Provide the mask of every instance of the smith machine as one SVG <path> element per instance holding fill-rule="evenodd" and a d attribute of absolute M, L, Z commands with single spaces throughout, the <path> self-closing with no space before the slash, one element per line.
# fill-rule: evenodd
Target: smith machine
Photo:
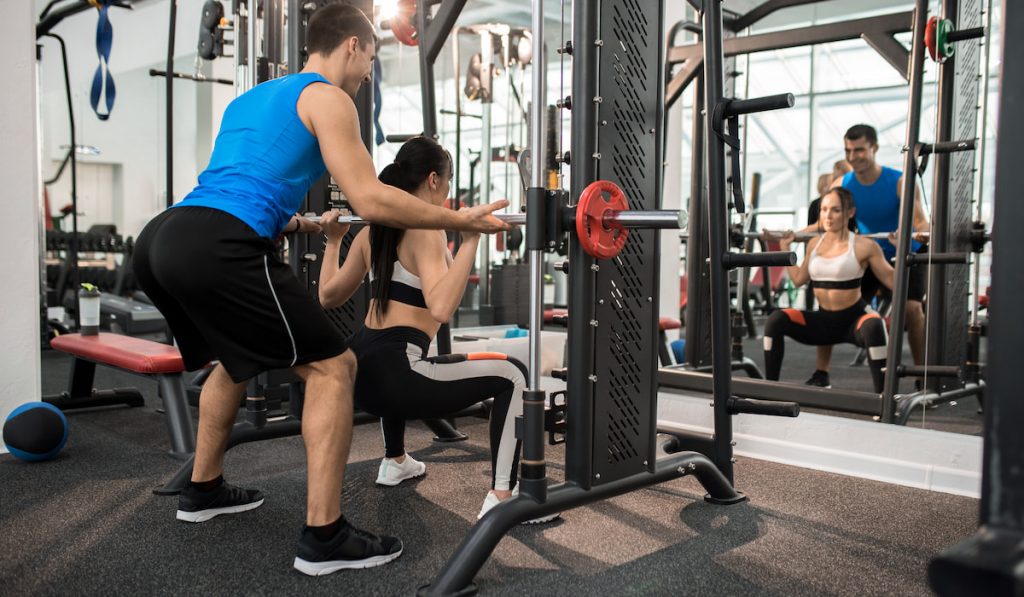
<path fill-rule="evenodd" d="M 663 7 L 630 0 L 574 2 L 572 43 L 562 50 L 572 55 L 572 167 L 570 192 L 546 189 L 544 110 L 531 109 L 531 184 L 527 192 L 526 241 L 530 265 L 530 330 L 542 329 L 541 270 L 543 253 L 556 246 L 564 233 L 570 237 L 569 347 L 565 401 L 539 389 L 540 334 L 530 334 L 530 379 L 517 432 L 523 443 L 520 497 L 503 502 L 478 521 L 433 581 L 419 588 L 420 595 L 459 595 L 474 592 L 473 578 L 505 533 L 522 521 L 576 507 L 683 476 L 694 475 L 709 493 L 705 499 L 714 504 L 733 504 L 746 499 L 733 488 L 731 415 L 741 413 L 796 416 L 800 408 L 795 403 L 739 399 L 731 395 L 728 270 L 742 266 L 794 264 L 794 253 L 730 254 L 726 244 L 725 124 L 741 114 L 790 106 L 792 95 L 745 100 L 723 98 L 722 14 L 719 0 L 706 3 L 704 19 L 706 99 L 707 110 L 712 318 L 715 433 L 709 436 L 656 427 L 658 319 L 656 305 L 659 253 L 655 229 L 679 227 L 679 212 L 656 211 L 662 180 L 663 72 Z M 533 107 L 546 106 L 543 1 L 533 0 Z M 565 482 L 550 487 L 546 476 L 544 444 L 546 432 L 551 443 L 566 443 Z M 658 444 L 658 432 L 669 432 L 671 439 Z"/>

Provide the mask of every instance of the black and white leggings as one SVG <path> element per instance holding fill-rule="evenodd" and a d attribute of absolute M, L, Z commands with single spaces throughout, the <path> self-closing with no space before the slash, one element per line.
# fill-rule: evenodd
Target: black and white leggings
<path fill-rule="evenodd" d="M 423 331 L 409 327 L 395 327 L 378 330 L 364 326 L 349 339 L 349 346 L 357 355 L 358 365 L 354 402 L 360 409 L 380 417 L 386 457 L 395 458 L 405 453 L 404 436 L 406 420 L 438 418 L 449 416 L 493 396 L 490 420 L 490 438 L 492 469 L 492 490 L 509 490 L 515 486 L 518 475 L 520 446 L 515 434 L 515 418 L 522 413 L 527 371 L 522 363 L 501 353 L 471 353 L 426 357 L 431 339 Z"/>
<path fill-rule="evenodd" d="M 865 301 L 860 300 L 852 306 L 840 311 L 783 309 L 774 312 L 767 320 L 764 331 L 765 370 L 767 380 L 778 380 L 784 355 L 784 337 L 789 336 L 801 343 L 815 346 L 842 343 L 852 343 L 866 349 L 875 392 L 883 392 L 884 368 L 887 349 L 887 335 L 884 321 Z"/>

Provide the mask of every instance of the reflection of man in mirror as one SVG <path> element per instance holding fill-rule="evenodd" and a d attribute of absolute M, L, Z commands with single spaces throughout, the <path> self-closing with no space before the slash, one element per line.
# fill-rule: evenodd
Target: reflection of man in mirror
<path fill-rule="evenodd" d="M 844 187 L 852 193 L 856 209 L 855 217 L 858 231 L 862 234 L 897 231 L 899 224 L 900 200 L 903 181 L 903 172 L 876 163 L 878 147 L 878 132 L 870 125 L 858 124 L 849 128 L 844 137 L 845 156 L 853 170 L 831 183 L 833 187 Z M 914 362 L 919 365 L 923 364 L 925 318 L 922 304 L 926 290 L 926 269 L 919 267 L 910 268 L 906 310 L 908 338 Z M 807 384 L 826 387 L 830 385 L 828 375 L 832 346 L 820 346 L 817 352 L 817 369 Z M 913 230 L 918 233 L 930 231 L 930 223 L 921 203 L 920 192 L 915 186 Z M 880 281 L 868 270 L 862 281 L 862 296 L 870 303 L 881 289 Z M 895 262 L 895 246 L 888 240 L 880 238 L 879 242 L 885 256 L 891 263 Z M 928 246 L 913 240 L 910 249 L 915 252 L 925 252 Z"/>

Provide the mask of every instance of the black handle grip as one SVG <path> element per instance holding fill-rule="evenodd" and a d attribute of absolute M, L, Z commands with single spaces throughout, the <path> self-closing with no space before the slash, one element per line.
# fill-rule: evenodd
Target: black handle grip
<path fill-rule="evenodd" d="M 795 98 L 793 94 L 789 93 L 780 94 L 749 99 L 732 100 L 725 109 L 725 117 L 736 116 L 745 114 L 789 108 L 795 106 Z"/>
<path fill-rule="evenodd" d="M 911 265 L 946 264 L 964 264 L 969 263 L 969 253 L 963 252 L 949 252 L 945 253 L 913 253 L 907 256 L 907 263 Z"/>
<path fill-rule="evenodd" d="M 723 263 L 726 268 L 731 269 L 741 267 L 764 267 L 787 266 L 796 265 L 797 261 L 796 253 L 789 251 L 778 251 L 774 252 L 744 253 L 726 253 L 723 257 Z"/>
<path fill-rule="evenodd" d="M 976 150 L 976 139 L 968 139 L 966 140 L 941 142 L 937 143 L 924 145 L 921 151 L 922 155 L 933 154 L 946 154 L 961 151 Z"/>
<path fill-rule="evenodd" d="M 773 416 L 796 417 L 800 414 L 800 404 L 793 402 L 789 402 L 732 397 L 728 402 L 728 409 L 731 414 L 738 414 L 742 413 Z"/>

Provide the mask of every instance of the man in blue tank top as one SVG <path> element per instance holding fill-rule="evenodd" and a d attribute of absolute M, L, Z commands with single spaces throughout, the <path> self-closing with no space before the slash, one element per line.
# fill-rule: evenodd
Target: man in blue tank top
<path fill-rule="evenodd" d="M 859 233 L 895 232 L 899 225 L 900 200 L 903 182 L 902 171 L 879 165 L 874 159 L 878 150 L 877 132 L 871 125 L 860 124 L 850 127 L 844 136 L 845 157 L 854 169 L 834 182 L 833 186 L 841 186 L 852 192 L 856 209 L 855 215 Z M 908 339 L 915 364 L 923 364 L 925 318 L 923 308 L 927 273 L 923 267 L 910 267 L 906 314 Z M 817 353 L 817 369 L 807 384 L 829 387 L 828 372 L 832 346 L 820 346 Z M 930 223 L 922 205 L 919 190 L 915 187 L 913 226 L 915 234 L 930 231 Z M 881 286 L 877 278 L 869 271 L 865 273 L 862 283 L 862 295 L 870 304 Z M 878 241 L 887 259 L 894 264 L 896 248 L 889 240 L 882 239 Z M 912 250 L 916 252 L 927 251 L 927 247 L 913 239 Z"/>
<path fill-rule="evenodd" d="M 409 194 L 379 182 L 371 158 L 360 137 L 360 124 L 353 99 L 362 84 L 370 79 L 376 44 L 374 26 L 360 10 L 335 2 L 318 9 L 309 20 L 306 39 L 309 59 L 301 72 L 263 83 L 236 98 L 226 109 L 211 159 L 197 186 L 183 201 L 154 218 L 139 235 L 133 261 L 138 282 L 167 319 L 189 371 L 218 360 L 202 389 L 196 451 L 191 481 L 179 496 L 177 519 L 199 523 L 219 515 L 240 513 L 262 505 L 262 493 L 223 482 L 224 450 L 248 380 L 267 369 L 290 368 L 306 382 L 302 429 L 308 465 L 307 515 L 293 566 L 306 574 L 321 575 L 348 568 L 364 568 L 387 563 L 402 554 L 401 540 L 357 530 L 341 516 L 342 479 L 350 447 L 356 358 L 317 302 L 281 259 L 274 241 L 283 233 L 320 231 L 318 225 L 294 216 L 311 184 L 329 171 L 357 213 L 370 222 L 397 227 L 494 232 L 508 228 L 490 213 L 507 205 L 506 200 L 458 212 L 429 205 Z"/>

